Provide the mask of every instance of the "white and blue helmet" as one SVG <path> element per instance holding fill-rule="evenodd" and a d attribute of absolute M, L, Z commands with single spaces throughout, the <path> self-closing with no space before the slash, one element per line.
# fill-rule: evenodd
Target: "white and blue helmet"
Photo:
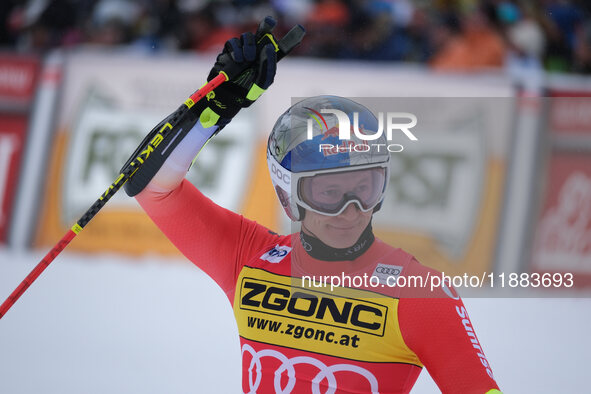
<path fill-rule="evenodd" d="M 349 99 L 336 96 L 319 96 L 305 99 L 295 104 L 279 117 L 268 140 L 267 159 L 272 182 L 279 199 L 287 215 L 294 221 L 303 220 L 305 209 L 326 215 L 337 216 L 349 205 L 356 204 L 359 209 L 365 212 L 372 210 L 377 211 L 381 205 L 387 186 L 389 175 L 389 153 L 386 148 L 387 142 L 384 135 L 376 136 L 380 126 L 377 119 L 369 109 Z M 351 190 L 331 190 L 330 194 L 325 191 L 320 194 L 316 193 L 317 185 L 326 185 L 330 179 L 355 171 L 362 172 L 367 180 L 362 187 Z M 359 135 L 368 136 L 362 139 Z"/>

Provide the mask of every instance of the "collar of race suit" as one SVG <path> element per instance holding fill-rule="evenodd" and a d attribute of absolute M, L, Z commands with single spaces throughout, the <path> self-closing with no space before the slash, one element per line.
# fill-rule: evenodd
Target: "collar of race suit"
<path fill-rule="evenodd" d="M 372 228 L 371 221 L 355 243 L 355 244 L 347 248 L 334 248 L 324 243 L 320 240 L 313 236 L 300 231 L 300 241 L 304 249 L 308 255 L 316 259 L 326 261 L 352 261 L 364 254 L 370 247 L 373 243 L 375 239 Z"/>

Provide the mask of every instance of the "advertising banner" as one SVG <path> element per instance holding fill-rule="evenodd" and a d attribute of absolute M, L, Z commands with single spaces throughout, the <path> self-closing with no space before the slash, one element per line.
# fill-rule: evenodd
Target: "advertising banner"
<path fill-rule="evenodd" d="M 574 287 L 586 287 L 591 285 L 591 91 L 571 90 L 557 86 L 550 91 L 551 98 L 548 102 L 548 126 L 546 133 L 548 144 L 548 152 L 542 185 L 541 206 L 537 219 L 532 247 L 531 268 L 532 272 L 566 274 L 572 275 Z"/>
<path fill-rule="evenodd" d="M 177 108 L 197 87 L 203 84 L 202 77 L 207 74 L 211 58 L 204 62 L 198 61 L 193 57 L 161 59 L 157 60 L 130 56 L 105 57 L 100 54 L 76 53 L 66 59 L 63 92 L 51 156 L 44 205 L 35 245 L 48 246 L 54 243 L 92 204 L 116 178 L 122 165 L 147 133 L 162 119 Z M 238 117 L 208 147 L 199 158 L 199 165 L 194 167 L 188 176 L 207 195 L 223 206 L 240 212 L 248 182 L 256 141 L 252 115 L 247 112 Z M 135 200 L 122 191 L 114 196 L 71 245 L 71 250 L 140 253 L 150 252 L 177 253 L 174 248 L 144 213 Z"/>
<path fill-rule="evenodd" d="M 509 144 L 512 133 L 512 120 L 514 100 L 510 98 L 407 98 L 403 99 L 390 99 L 390 107 L 416 116 L 417 124 L 412 130 L 418 141 L 397 140 L 405 150 L 391 154 L 391 170 L 389 190 L 380 212 L 374 215 L 374 226 L 383 239 L 389 243 L 410 251 L 422 262 L 450 275 L 478 275 L 491 272 L 503 199 Z"/>
<path fill-rule="evenodd" d="M 28 124 L 28 115 L 35 91 L 39 68 L 39 63 L 36 58 L 27 56 L 19 56 L 8 54 L 0 54 L 0 243 L 6 242 L 14 208 L 14 199 L 21 169 L 21 157 L 24 149 Z"/>
<path fill-rule="evenodd" d="M 26 106 L 32 101 L 36 85 L 39 68 L 39 62 L 36 58 L 27 56 L 20 56 L 9 54 L 0 54 L 0 108 L 12 110 L 26 110 Z"/>
<path fill-rule="evenodd" d="M 21 115 L 9 115 L 0 113 L 0 243 L 5 243 L 9 224 L 12 216 L 15 191 L 19 174 L 21 156 L 25 139 L 27 121 L 25 117 Z"/>
<path fill-rule="evenodd" d="M 432 100 L 403 100 L 394 103 L 420 112 L 420 142 L 399 156 L 392 155 L 392 175 L 390 192 L 375 223 L 377 234 L 393 245 L 407 249 L 426 264 L 451 273 L 491 268 L 504 180 L 510 128 L 510 102 L 513 92 L 510 82 L 500 77 L 457 78 L 408 70 L 355 64 L 340 68 L 328 62 L 285 59 L 274 85 L 247 111 L 243 111 L 203 149 L 187 177 L 215 202 L 281 233 L 292 230 L 291 224 L 279 205 L 268 174 L 265 151 L 267 138 L 276 120 L 291 104 L 292 98 L 328 94 L 350 97 L 382 97 L 386 95 L 428 97 Z M 196 56 L 163 58 L 79 52 L 66 57 L 64 83 L 40 223 L 37 228 L 36 245 L 52 246 L 117 177 L 119 168 L 151 128 L 180 105 L 203 82 L 214 58 Z M 177 253 L 174 248 L 151 222 L 134 200 L 120 191 L 71 243 L 72 250 L 100 251 Z M 435 101 L 431 99 L 451 96 L 469 98 L 457 101 Z M 496 98 L 490 102 L 469 99 L 482 96 Z M 429 114 L 434 105 L 443 110 Z M 384 90 L 384 86 L 396 86 L 395 91 Z"/>

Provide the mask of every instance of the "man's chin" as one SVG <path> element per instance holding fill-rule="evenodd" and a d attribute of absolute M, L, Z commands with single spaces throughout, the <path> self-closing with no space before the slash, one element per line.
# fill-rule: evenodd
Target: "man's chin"
<path fill-rule="evenodd" d="M 351 247 L 356 243 L 360 236 L 358 231 L 353 232 L 352 230 L 347 232 L 343 232 L 339 234 L 334 235 L 328 242 L 322 241 L 329 246 L 335 248 L 339 249 L 343 249 Z"/>

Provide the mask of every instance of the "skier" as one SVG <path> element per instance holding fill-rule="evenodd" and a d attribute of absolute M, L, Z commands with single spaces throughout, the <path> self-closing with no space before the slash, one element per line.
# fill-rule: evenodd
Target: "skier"
<path fill-rule="evenodd" d="M 227 41 L 207 80 L 228 69 L 245 70 L 217 88 L 201 102 L 195 104 L 195 124 L 183 140 L 170 152 L 163 148 L 161 154 L 165 159 L 158 168 L 149 168 L 124 185 L 128 194 L 134 196 L 155 223 L 186 257 L 213 278 L 226 294 L 233 308 L 240 336 L 243 369 L 242 390 L 249 393 L 408 393 L 425 366 L 443 393 L 499 393 L 492 372 L 461 299 L 451 287 L 439 286 L 432 292 L 422 286 L 406 287 L 391 284 L 414 275 L 423 278 L 440 273 L 421 265 L 411 254 L 386 244 L 374 236 L 371 223 L 383 200 L 389 177 L 389 154 L 386 150 L 367 149 L 368 145 L 354 134 L 347 140 L 338 139 L 336 110 L 348 116 L 352 124 L 356 117 L 364 132 L 376 132 L 378 125 L 375 116 L 366 108 L 350 100 L 333 96 L 314 97 L 295 104 L 279 117 L 269 137 L 267 155 L 271 178 L 279 199 L 288 216 L 301 225 L 301 230 L 283 237 L 250 220 L 215 204 L 183 177 L 200 149 L 243 108 L 250 106 L 273 82 L 277 64 L 276 43 L 271 33 L 258 41 L 252 33 Z M 318 287 L 316 281 L 304 283 L 306 278 L 374 278 L 370 283 L 348 284 L 334 288 Z"/>

